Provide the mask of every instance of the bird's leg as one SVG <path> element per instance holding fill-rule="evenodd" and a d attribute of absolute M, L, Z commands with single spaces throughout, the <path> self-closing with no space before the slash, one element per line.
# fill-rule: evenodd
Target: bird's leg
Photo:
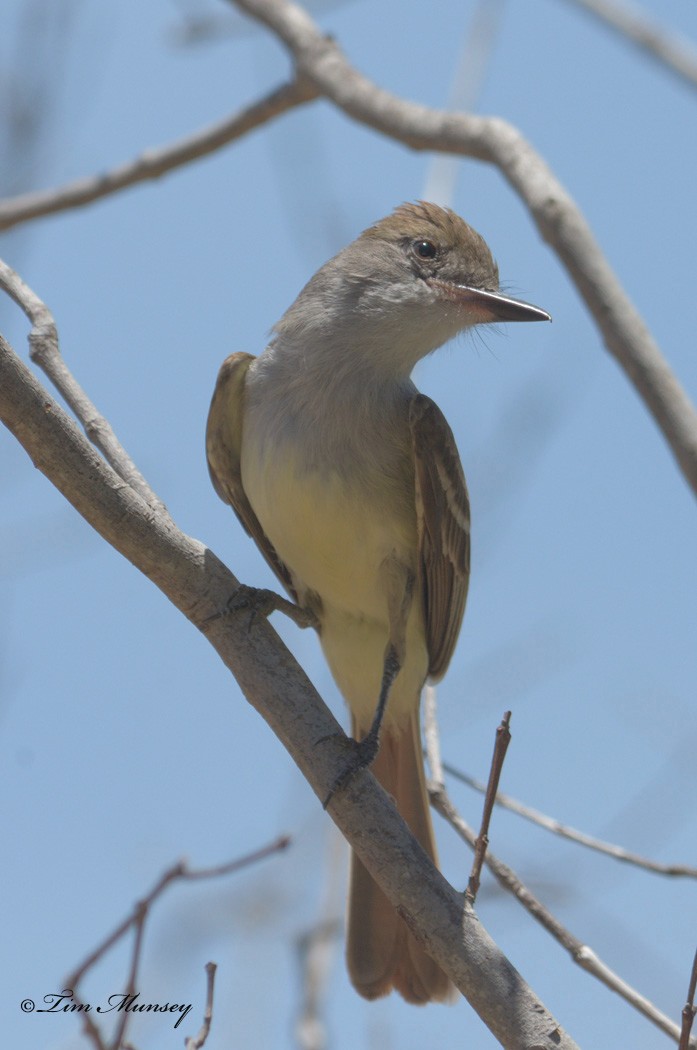
<path fill-rule="evenodd" d="M 226 603 L 224 608 L 206 619 L 206 624 L 245 609 L 251 609 L 250 629 L 256 615 L 267 617 L 274 611 L 282 612 L 292 620 L 298 627 L 303 628 L 313 627 L 317 629 L 319 625 L 318 618 L 312 609 L 300 606 L 269 589 L 251 587 L 244 584 L 239 584 Z"/>
<path fill-rule="evenodd" d="M 356 770 L 369 765 L 374 761 L 379 749 L 379 735 L 391 687 L 401 668 L 402 664 L 390 640 L 385 652 L 380 692 L 374 717 L 369 732 L 357 743 L 356 754 L 358 760 L 355 767 Z M 355 770 L 351 770 L 352 774 Z"/>
<path fill-rule="evenodd" d="M 406 652 L 406 628 L 412 601 L 415 581 L 414 573 L 405 567 L 394 555 L 384 561 L 381 567 L 381 574 L 388 597 L 389 638 L 384 653 L 380 691 L 373 721 L 367 734 L 356 744 L 350 764 L 337 778 L 323 804 L 325 808 L 337 790 L 343 788 L 359 769 L 370 765 L 378 754 L 381 727 L 385 713 L 391 687 L 404 663 Z"/>

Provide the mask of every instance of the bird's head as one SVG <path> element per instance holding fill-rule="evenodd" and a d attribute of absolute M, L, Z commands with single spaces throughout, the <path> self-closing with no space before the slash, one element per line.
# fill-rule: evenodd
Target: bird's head
<path fill-rule="evenodd" d="M 498 268 L 484 239 L 455 213 L 429 202 L 406 203 L 365 231 L 317 272 L 277 327 L 279 334 L 310 324 L 318 336 L 317 321 L 326 338 L 332 338 L 335 346 L 351 345 L 384 362 L 386 369 L 408 374 L 419 359 L 472 325 L 509 321 L 550 320 L 549 314 L 536 307 L 499 293 Z"/>

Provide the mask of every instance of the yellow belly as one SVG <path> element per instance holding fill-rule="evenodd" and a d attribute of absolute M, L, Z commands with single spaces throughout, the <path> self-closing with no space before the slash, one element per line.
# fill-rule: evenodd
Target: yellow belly
<path fill-rule="evenodd" d="M 366 489 L 359 480 L 350 485 L 337 473 L 313 473 L 302 470 L 291 454 L 275 456 L 262 462 L 250 452 L 249 443 L 242 457 L 242 479 L 245 491 L 265 532 L 292 575 L 301 605 L 310 590 L 322 599 L 320 640 L 332 673 L 355 718 L 357 731 L 364 734 L 372 723 L 382 675 L 384 654 L 389 638 L 388 606 L 383 563 L 395 556 L 403 566 L 415 574 L 417 542 L 413 497 L 406 501 L 402 489 L 392 490 L 389 482 Z M 392 688 L 384 724 L 404 726 L 418 703 L 428 664 L 421 600 L 416 591 L 407 623 L 406 661 Z"/>
<path fill-rule="evenodd" d="M 242 459 L 243 485 L 257 517 L 279 555 L 291 571 L 300 589 L 315 591 L 324 602 L 354 616 L 388 622 L 384 591 L 379 582 L 380 567 L 386 558 L 396 555 L 403 564 L 414 571 L 417 539 L 415 513 L 405 515 L 403 503 L 396 509 L 387 491 L 378 495 L 378 503 L 357 484 L 349 484 L 336 474 L 307 473 L 297 467 L 290 455 L 263 465 Z"/>

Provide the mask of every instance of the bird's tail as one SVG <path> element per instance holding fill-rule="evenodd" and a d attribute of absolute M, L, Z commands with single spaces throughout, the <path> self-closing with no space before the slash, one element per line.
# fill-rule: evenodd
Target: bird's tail
<path fill-rule="evenodd" d="M 353 985 L 360 994 L 371 1000 L 387 994 L 394 988 L 410 1003 L 420 1004 L 453 999 L 454 988 L 447 976 L 414 939 L 405 923 L 356 855 L 352 852 L 347 925 L 347 965 Z M 379 751 L 370 768 L 386 791 L 394 798 L 397 808 L 422 847 L 437 865 L 437 856 L 426 788 L 417 708 L 404 723 L 387 723 L 383 728 Z M 356 739 L 363 734 L 354 719 L 353 732 Z"/>

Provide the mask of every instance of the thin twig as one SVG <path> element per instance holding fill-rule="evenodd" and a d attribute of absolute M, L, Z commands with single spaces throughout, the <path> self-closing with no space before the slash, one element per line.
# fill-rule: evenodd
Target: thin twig
<path fill-rule="evenodd" d="M 658 1027 L 677 1041 L 679 1034 L 678 1026 L 643 996 L 605 965 L 595 952 L 572 934 L 535 896 L 511 868 L 487 850 L 483 861 L 503 888 L 512 894 L 541 925 L 567 950 L 574 962 L 623 998 Z M 439 784 L 429 784 L 429 795 L 432 805 L 447 820 L 460 836 L 475 851 L 477 843 L 477 837 L 472 829 L 456 810 L 449 797 L 443 782 Z M 431 748 L 432 741 L 438 739 L 438 732 L 435 720 L 435 705 L 430 710 L 430 732 L 426 738 L 429 762 L 432 767 Z M 686 1044 L 685 1050 L 697 1050 L 697 1041 Z"/>
<path fill-rule="evenodd" d="M 575 4 L 597 18 L 606 26 L 614 30 L 639 48 L 651 58 L 692 87 L 697 88 L 697 50 L 692 43 L 674 33 L 667 31 L 636 8 L 625 2 L 619 3 L 614 0 L 570 0 Z"/>
<path fill-rule="evenodd" d="M 495 744 L 485 796 L 480 829 L 475 844 L 473 864 L 467 888 L 464 893 L 469 902 L 474 904 L 479 888 L 482 865 L 489 845 L 489 828 L 506 753 L 511 739 L 510 728 L 511 711 L 506 711 L 496 733 Z"/>
<path fill-rule="evenodd" d="M 502 886 L 515 897 L 526 909 L 567 951 L 575 963 L 599 980 L 677 1042 L 680 1036 L 679 1026 L 653 1004 L 606 965 L 593 950 L 578 939 L 546 908 L 524 884 L 513 870 L 488 850 L 484 862 Z M 429 792 L 433 805 L 472 849 L 476 846 L 476 834 L 457 812 L 443 789 L 436 789 Z M 697 1042 L 688 1043 L 689 1050 L 696 1050 Z"/>
<path fill-rule="evenodd" d="M 448 110 L 474 112 L 477 107 L 477 100 L 491 63 L 495 44 L 500 33 L 504 0 L 479 0 L 471 17 L 456 61 L 456 67 L 447 101 Z M 427 172 L 423 194 L 424 199 L 446 206 L 452 207 L 457 175 L 460 165 L 460 159 L 450 154 L 436 153 L 431 160 Z"/>
<path fill-rule="evenodd" d="M 100 451 L 116 473 L 154 509 L 169 519 L 166 507 L 149 485 L 119 441 L 107 419 L 100 414 L 86 393 L 66 366 L 59 347 L 58 333 L 52 313 L 46 305 L 9 265 L 0 260 L 0 285 L 25 313 L 32 326 L 29 336 L 30 356 L 49 378 L 82 425 L 89 439 Z"/>
<path fill-rule="evenodd" d="M 326 987 L 327 978 L 330 972 L 333 950 L 343 931 L 342 922 L 336 918 L 321 919 L 298 938 L 297 947 L 302 978 L 302 997 L 300 1013 L 294 1027 L 298 1046 L 302 1050 L 324 1050 L 328 1046 L 327 1027 L 322 1019 L 320 1007 L 322 994 Z"/>
<path fill-rule="evenodd" d="M 205 1043 L 209 1034 L 212 1021 L 213 1009 L 215 976 L 217 968 L 215 962 L 208 962 L 205 967 L 207 979 L 207 991 L 203 1022 L 198 1034 L 194 1037 L 187 1038 L 185 1044 L 185 1050 L 201 1050 Z"/>
<path fill-rule="evenodd" d="M 688 989 L 687 1000 L 682 1012 L 682 1021 L 680 1041 L 678 1050 L 687 1050 L 692 1044 L 690 1041 L 690 1035 L 696 1011 L 695 1004 L 695 999 L 697 992 L 697 952 L 695 952 Z"/>
<path fill-rule="evenodd" d="M 496 798 L 496 804 L 553 833 L 591 849 L 609 856 L 616 860 L 634 865 L 654 873 L 667 876 L 697 878 L 697 867 L 681 864 L 665 864 L 639 855 L 629 851 L 620 846 L 600 840 L 575 829 L 524 804 L 504 793 L 498 792 Z M 486 786 L 480 781 L 446 762 L 442 767 L 449 775 L 482 793 L 486 792 Z"/>
<path fill-rule="evenodd" d="M 85 974 L 131 929 L 135 932 L 125 996 L 137 995 L 138 974 L 141 958 L 145 926 L 151 907 L 168 885 L 177 880 L 191 881 L 215 878 L 234 873 L 243 868 L 287 847 L 290 841 L 289 837 L 282 836 L 270 844 L 246 856 L 217 867 L 190 870 L 182 860 L 169 868 L 160 878 L 148 894 L 136 904 L 132 912 L 83 962 L 66 980 L 66 988 L 63 994 L 69 995 L 78 1006 L 85 1006 L 79 991 L 79 984 Z M 133 1015 L 126 1010 L 120 1012 L 113 1039 L 108 1048 L 104 1042 L 101 1031 L 91 1019 L 87 1010 L 81 1010 L 80 1015 L 85 1033 L 97 1050 L 119 1050 L 126 1047 L 126 1032 Z M 210 1025 L 215 965 L 210 962 L 206 968 L 208 976 L 208 996 L 203 1025 L 195 1041 L 187 1040 L 187 1050 L 190 1042 L 193 1049 L 204 1044 Z"/>
<path fill-rule="evenodd" d="M 329 1045 L 328 1028 L 325 1020 L 327 991 L 335 958 L 337 945 L 343 933 L 343 922 L 346 850 L 344 841 L 335 827 L 331 827 L 328 833 L 326 875 L 323 881 L 317 919 L 308 930 L 302 932 L 296 941 L 300 975 L 300 1002 L 294 1027 L 295 1039 L 300 1050 L 324 1050 Z"/>
<path fill-rule="evenodd" d="M 437 708 L 436 687 L 428 682 L 423 691 L 423 712 L 425 748 L 430 770 L 431 779 L 437 786 L 444 786 L 443 766 L 441 757 L 440 742 L 437 720 Z"/>
<path fill-rule="evenodd" d="M 257 101 L 219 122 L 168 145 L 148 149 L 135 159 L 104 173 L 83 178 L 60 187 L 27 193 L 0 201 L 0 230 L 44 216 L 83 206 L 141 182 L 158 178 L 182 166 L 218 150 L 285 112 L 311 101 L 317 97 L 317 90 L 309 80 L 300 75 L 289 82 L 279 86 Z"/>
<path fill-rule="evenodd" d="M 145 926 L 148 915 L 148 907 L 142 902 L 136 906 L 137 917 L 133 927 L 134 939 L 128 978 L 126 986 L 126 997 L 137 994 L 138 975 L 141 961 Z M 119 1050 L 125 1040 L 126 1033 L 131 1017 L 128 1011 L 122 1011 L 120 1015 L 116 1026 L 112 1044 L 113 1050 Z"/>
<path fill-rule="evenodd" d="M 144 912 L 147 913 L 153 904 L 170 884 L 178 880 L 189 881 L 218 878 L 236 872 L 245 867 L 259 862 L 267 857 L 288 847 L 291 839 L 287 836 L 281 836 L 268 845 L 243 857 L 217 867 L 190 870 L 184 861 L 178 862 L 164 872 L 147 895 L 136 904 L 131 914 L 96 948 L 87 957 L 66 980 L 68 986 L 75 987 L 87 971 L 97 963 L 112 946 L 120 940 L 129 929 L 138 925 Z"/>

